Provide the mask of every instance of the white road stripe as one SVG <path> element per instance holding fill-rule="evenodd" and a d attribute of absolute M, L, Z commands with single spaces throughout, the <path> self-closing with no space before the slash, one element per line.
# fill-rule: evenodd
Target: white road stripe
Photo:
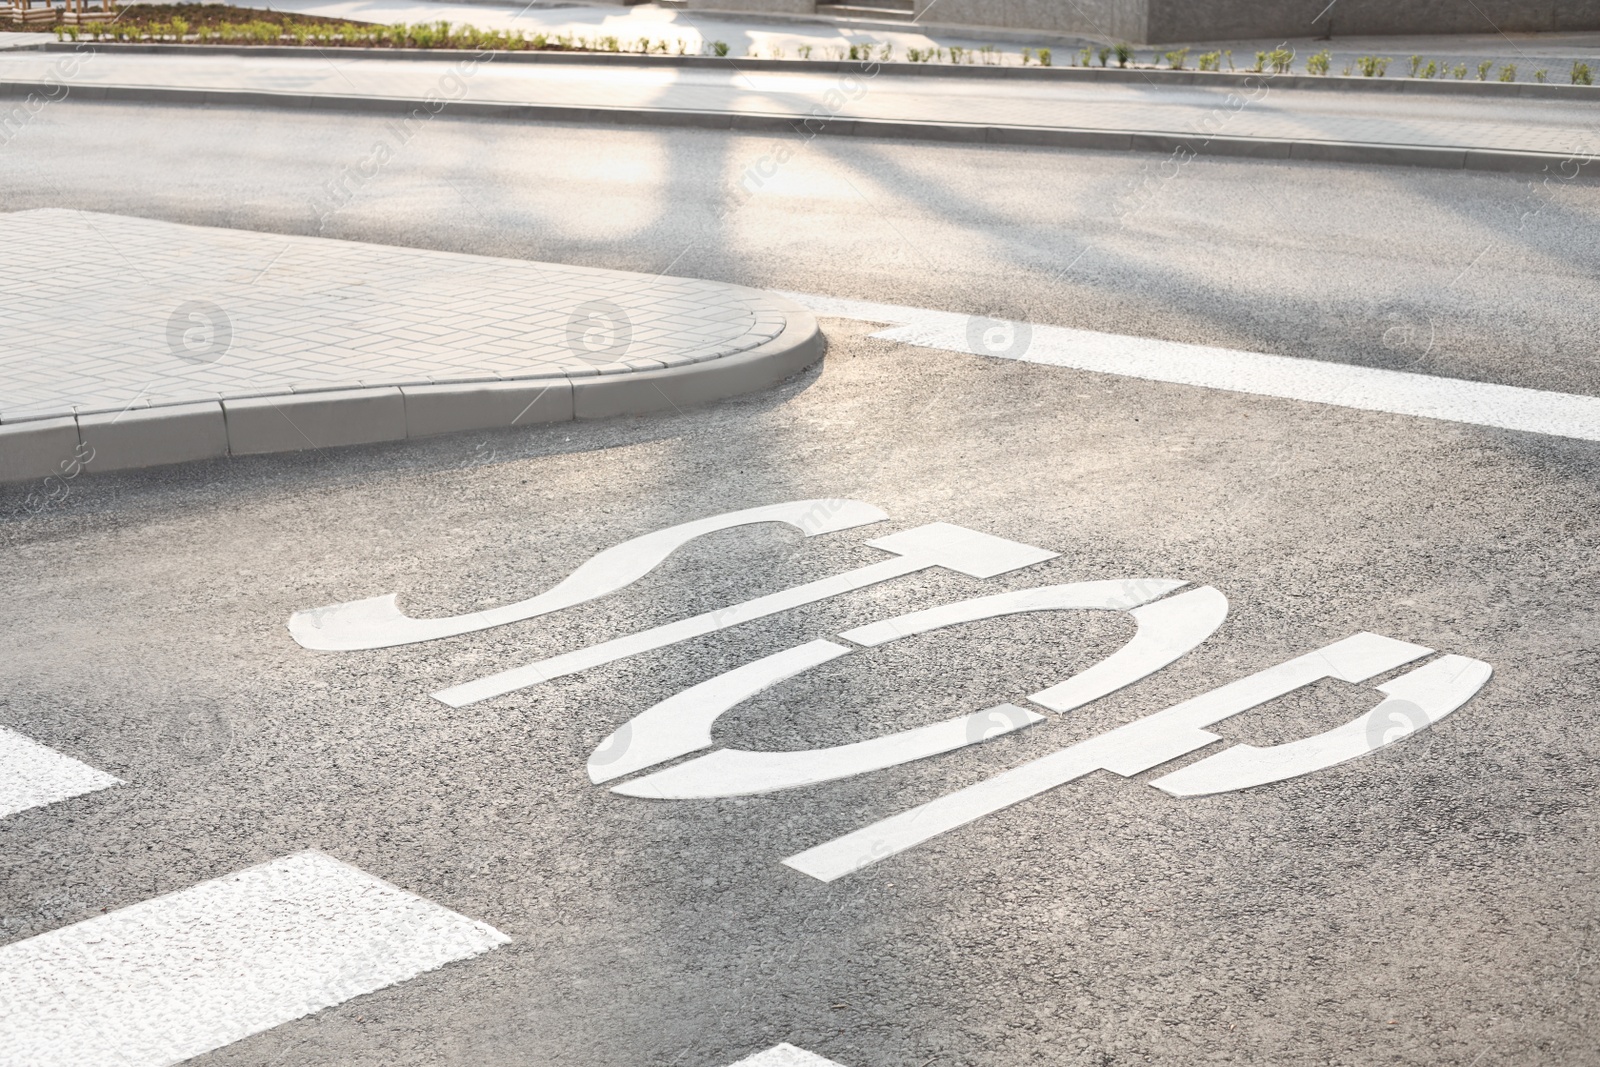
<path fill-rule="evenodd" d="M 843 1067 L 836 1062 L 798 1048 L 787 1043 L 783 1043 L 772 1048 L 737 1061 L 729 1067 Z"/>
<path fill-rule="evenodd" d="M 900 324 L 871 336 L 919 346 L 1164 382 L 1593 441 L 1600 440 L 1600 397 L 1586 396 L 1174 342 L 1124 336 L 1045 325 L 1004 322 L 966 315 L 796 293 L 781 293 L 821 315 Z M 983 342 L 986 329 L 999 329 L 1002 335 L 993 348 Z"/>
<path fill-rule="evenodd" d="M 0 818 L 122 783 L 119 779 L 46 747 L 8 729 L 0 728 Z"/>
<path fill-rule="evenodd" d="M 317 852 L 308 850 L 0 948 L 0 1066 L 14 1067 L 164 1067 L 452 962 L 482 953 L 510 941 L 505 935 Z"/>

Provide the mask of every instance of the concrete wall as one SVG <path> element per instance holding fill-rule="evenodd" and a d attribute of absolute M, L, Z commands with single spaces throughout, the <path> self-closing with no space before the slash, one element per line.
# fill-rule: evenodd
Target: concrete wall
<path fill-rule="evenodd" d="M 1329 0 L 1128 0 L 1148 5 L 1147 43 L 1265 37 L 1300 38 L 1324 34 L 1330 16 L 1336 36 L 1444 33 L 1481 33 L 1600 29 L 1600 0 L 1337 0 L 1330 14 L 1313 23 Z"/>
<path fill-rule="evenodd" d="M 1146 40 L 1148 0 L 914 0 L 920 23 L 981 26 L 1079 35 L 1138 43 Z"/>
<path fill-rule="evenodd" d="M 765 12 L 798 15 L 810 15 L 815 13 L 815 0 L 687 0 L 686 9 L 747 13 Z M 585 4 L 590 0 L 582 0 Z"/>
<path fill-rule="evenodd" d="M 1329 0 L 914 0 L 919 22 L 1075 35 L 1140 44 L 1236 39 L 1316 37 L 1327 31 L 1328 16 L 1319 19 Z M 1338 0 L 1331 13 L 1336 36 L 1442 33 L 1480 33 L 1563 30 L 1600 30 L 1600 0 Z M 810 14 L 815 10 L 815 0 L 688 0 L 689 9 Z"/>

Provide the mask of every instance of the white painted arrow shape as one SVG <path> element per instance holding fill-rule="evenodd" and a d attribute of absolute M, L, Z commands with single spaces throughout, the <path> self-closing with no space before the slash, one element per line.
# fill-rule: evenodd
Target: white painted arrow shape
<path fill-rule="evenodd" d="M 294 639 L 304 647 L 317 650 L 359 650 L 389 647 L 461 635 L 528 619 L 583 603 L 623 588 L 647 574 L 686 542 L 715 531 L 764 522 L 783 522 L 795 527 L 808 537 L 883 521 L 888 515 L 872 505 L 853 500 L 808 499 L 764 506 L 711 516 L 637 537 L 599 553 L 550 590 L 532 598 L 492 609 L 445 618 L 417 619 L 404 614 L 397 606 L 397 595 L 390 594 L 303 611 L 293 614 L 287 624 Z"/>
<path fill-rule="evenodd" d="M 90 792 L 121 784 L 117 778 L 53 750 L 11 730 L 0 728 L 0 818 Z"/>
<path fill-rule="evenodd" d="M 896 553 L 897 557 L 755 599 L 546 659 L 434 693 L 435 698 L 452 707 L 461 707 L 598 666 L 936 566 L 944 567 L 972 577 L 988 578 L 1053 558 L 1057 553 L 944 523 L 932 523 L 866 542 L 869 546 Z"/>
<path fill-rule="evenodd" d="M 782 1043 L 771 1048 L 742 1059 L 729 1067 L 844 1067 L 836 1062 L 786 1043 Z"/>

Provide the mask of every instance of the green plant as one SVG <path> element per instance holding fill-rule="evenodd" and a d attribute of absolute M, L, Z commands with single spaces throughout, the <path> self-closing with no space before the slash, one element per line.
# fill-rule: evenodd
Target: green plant
<path fill-rule="evenodd" d="M 1410 77 L 1414 78 L 1418 76 L 1418 71 L 1423 57 L 1414 53 L 1410 58 Z"/>
<path fill-rule="evenodd" d="M 1347 63 L 1342 71 L 1342 77 L 1349 77 L 1352 75 L 1353 67 L 1353 63 Z"/>
<path fill-rule="evenodd" d="M 951 46 L 949 49 L 950 63 L 957 64 L 963 62 L 963 57 L 968 51 L 957 46 Z"/>
<path fill-rule="evenodd" d="M 1494 64 L 1492 60 L 1487 60 L 1479 63 L 1477 70 L 1478 76 L 1478 80 L 1483 81 L 1487 80 L 1488 73 L 1492 68 Z"/>
<path fill-rule="evenodd" d="M 801 59 L 810 60 L 813 49 L 813 46 L 808 44 L 798 46 L 797 51 Z M 680 41 L 680 50 L 682 46 L 682 41 Z"/>
<path fill-rule="evenodd" d="M 1323 50 L 1307 58 L 1306 65 L 1307 74 L 1322 76 L 1326 76 L 1329 72 L 1331 64 L 1331 55 L 1329 51 Z"/>
<path fill-rule="evenodd" d="M 54 28 L 58 42 L 64 39 L 66 31 L 66 27 L 58 23 Z"/>
<path fill-rule="evenodd" d="M 1571 84 L 1578 85 L 1592 85 L 1593 81 L 1591 69 L 1587 64 L 1580 62 L 1574 62 L 1571 72 Z"/>
<path fill-rule="evenodd" d="M 1103 46 L 1098 51 L 1097 56 L 1100 67 L 1106 67 L 1109 59 L 1113 53 L 1113 49 L 1109 46 Z"/>
<path fill-rule="evenodd" d="M 1534 72 L 1535 81 L 1539 83 L 1545 83 L 1547 76 L 1547 70 L 1543 69 L 1539 69 Z"/>
<path fill-rule="evenodd" d="M 1049 68 L 1052 64 L 1052 54 L 1050 49 L 1046 48 L 1042 48 L 1038 50 L 1038 59 L 1041 66 Z"/>
<path fill-rule="evenodd" d="M 729 45 L 721 41 L 716 41 L 712 43 L 713 53 L 718 57 L 727 57 L 729 50 Z"/>
<path fill-rule="evenodd" d="M 1502 66 L 1498 80 L 1503 83 L 1514 82 L 1516 78 L 1516 74 L 1517 68 L 1513 63 Z"/>
<path fill-rule="evenodd" d="M 889 43 L 885 42 L 880 47 L 878 51 L 878 58 L 882 61 L 891 61 L 893 58 L 893 45 Z"/>
<path fill-rule="evenodd" d="M 1435 61 L 1430 60 L 1421 73 L 1422 79 L 1432 79 L 1436 77 L 1438 73 L 1438 68 Z"/>
<path fill-rule="evenodd" d="M 1281 48 L 1272 50 L 1267 56 L 1272 66 L 1274 73 L 1280 74 L 1287 73 L 1291 69 L 1295 54 L 1292 49 Z"/>
<path fill-rule="evenodd" d="M 1249 71 L 1253 73 L 1259 73 L 1263 72 L 1268 58 L 1268 53 L 1261 51 L 1256 51 L 1256 63 Z"/>
<path fill-rule="evenodd" d="M 1128 43 L 1118 43 L 1115 47 L 1114 51 L 1120 68 L 1126 68 L 1133 54 L 1133 49 Z"/>
<path fill-rule="evenodd" d="M 1463 80 L 1469 70 L 1465 64 L 1457 64 L 1451 71 L 1452 75 L 1458 80 Z"/>
<path fill-rule="evenodd" d="M 1079 54 L 1079 60 L 1078 65 L 1086 67 L 1090 66 L 1093 52 L 1091 45 L 1084 45 Z"/>
<path fill-rule="evenodd" d="M 984 45 L 980 50 L 982 61 L 985 65 L 992 65 L 998 62 L 998 58 L 996 46 L 992 45 Z"/>
<path fill-rule="evenodd" d="M 1227 60 L 1229 71 L 1231 72 L 1236 70 L 1232 55 L 1231 50 L 1225 50 L 1223 54 L 1225 59 Z"/>
<path fill-rule="evenodd" d="M 1356 63 L 1363 77 L 1384 77 L 1391 59 L 1371 56 L 1362 56 L 1357 58 Z"/>
<path fill-rule="evenodd" d="M 1165 58 L 1168 63 L 1170 69 L 1176 70 L 1180 70 L 1184 69 L 1184 64 L 1190 49 L 1186 48 L 1165 53 Z"/>
<path fill-rule="evenodd" d="M 1031 48 L 1022 48 L 1020 51 L 1020 59 L 1021 65 L 1026 66 L 1032 61 L 1033 56 L 1033 52 Z"/>
<path fill-rule="evenodd" d="M 1200 71 L 1207 71 L 1214 72 L 1219 71 L 1220 67 L 1221 56 L 1221 52 L 1208 52 L 1200 55 L 1197 59 L 1197 66 Z"/>

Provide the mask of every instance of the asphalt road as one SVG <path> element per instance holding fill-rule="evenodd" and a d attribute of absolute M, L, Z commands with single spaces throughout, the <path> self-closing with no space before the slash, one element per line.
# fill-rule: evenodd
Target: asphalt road
<path fill-rule="evenodd" d="M 1594 445 L 909 349 L 836 329 L 826 366 L 770 394 L 684 414 L 81 479 L 63 506 L 2 527 L 4 722 L 127 783 L 0 822 L 8 941 L 313 847 L 507 933 L 512 945 L 244 1040 L 198 1061 L 208 1064 L 724 1065 L 783 1040 L 855 1067 L 925 1064 L 1586 1064 L 1595 1058 L 1600 903 L 1596 899 L 1595 566 Z M 1085 709 L 961 752 L 824 785 L 748 798 L 663 802 L 616 796 L 588 783 L 584 761 L 606 734 L 656 701 L 752 658 L 907 610 L 1044 582 L 1160 576 L 1217 586 L 1232 604 L 1221 631 L 1170 669 Z M 1487 661 L 1497 673 L 1473 701 L 1437 726 L 1346 764 L 1274 786 L 1185 800 L 1100 772 L 826 885 L 779 864 L 783 856 L 1362 629 Z M 1129 636 L 1128 620 L 1043 614 L 982 622 L 829 664 L 733 710 L 716 725 L 719 745 L 784 750 L 855 741 L 1017 699 L 1105 655 Z M 394 590 L 413 615 L 452 614 L 530 596 L 621 539 L 724 510 L 824 495 L 859 498 L 886 509 L 888 525 L 806 539 L 779 527 L 727 532 L 692 543 L 636 586 L 578 609 L 450 641 L 367 652 L 309 653 L 283 627 L 292 611 Z M 986 581 L 934 570 L 467 708 L 449 709 L 429 692 L 533 659 L 874 561 L 867 536 L 939 520 L 1060 551 L 1059 559 Z M 1328 681 L 1217 727 L 1227 741 L 1270 745 L 1334 726 L 1373 705 L 1371 689 Z"/>
<path fill-rule="evenodd" d="M 208 1065 L 524 1065 L 720 1067 L 784 1040 L 853 1067 L 1184 1064 L 1600 1064 L 1596 684 L 1596 445 L 917 349 L 833 321 L 825 364 L 768 394 L 684 413 L 75 479 L 64 504 L 0 523 L 0 722 L 126 783 L 0 820 L 0 904 L 6 944 L 302 849 L 319 849 L 511 936 L 509 945 L 248 1038 L 195 1061 Z M 1528 186 L 1513 178 L 1295 165 L 1196 163 L 1130 218 L 1107 210 L 1153 160 L 1127 156 L 814 142 L 740 209 L 719 218 L 732 177 L 771 144 L 712 134 L 523 129 L 439 120 L 323 227 L 329 235 L 648 270 L 1591 392 L 1595 188 L 1568 183 L 1526 217 Z M 1127 577 L 1182 579 L 1226 594 L 1229 618 L 1201 647 L 1142 683 L 1023 731 L 924 761 L 761 797 L 667 802 L 619 796 L 589 783 L 584 764 L 603 737 L 652 704 L 751 659 L 909 610 L 1047 583 Z M 1178 763 L 1128 779 L 1101 771 L 825 885 L 780 864 L 798 851 L 1363 629 L 1488 662 L 1496 675 L 1450 719 L 1343 765 L 1252 790 L 1179 800 L 1144 784 Z M 315 181 L 364 152 L 380 120 L 55 106 L 0 153 L 0 207 L 70 206 L 289 232 L 316 232 Z M 1031 613 L 920 636 L 824 665 L 729 711 L 713 730 L 720 746 L 786 750 L 859 741 L 1023 697 L 1100 659 L 1132 634 L 1127 618 Z M 708 535 L 623 592 L 541 619 L 429 644 L 351 653 L 310 653 L 283 626 L 292 611 L 394 591 L 413 615 L 449 615 L 530 597 L 619 540 L 722 511 L 809 497 L 860 498 L 888 512 L 886 524 L 808 538 L 771 526 Z M 462 709 L 428 694 L 513 665 L 876 561 L 869 536 L 945 521 L 1059 552 L 1059 558 L 988 580 L 931 570 Z M 1373 706 L 1370 685 L 1323 682 L 1216 726 L 1225 741 L 1267 746 L 1336 726 Z M 1441 319 L 1420 358 L 1383 344 L 1388 315 Z"/>
<path fill-rule="evenodd" d="M 47 106 L 0 151 L 0 208 L 76 207 L 215 225 L 358 239 L 724 280 L 739 283 L 1583 393 L 1599 393 L 1593 341 L 1600 318 L 1600 183 L 1583 180 L 1325 164 L 1206 160 L 1180 166 L 1153 155 L 934 145 L 820 137 L 803 144 L 709 131 L 590 129 L 436 118 L 404 141 L 385 117 L 69 103 Z"/>

